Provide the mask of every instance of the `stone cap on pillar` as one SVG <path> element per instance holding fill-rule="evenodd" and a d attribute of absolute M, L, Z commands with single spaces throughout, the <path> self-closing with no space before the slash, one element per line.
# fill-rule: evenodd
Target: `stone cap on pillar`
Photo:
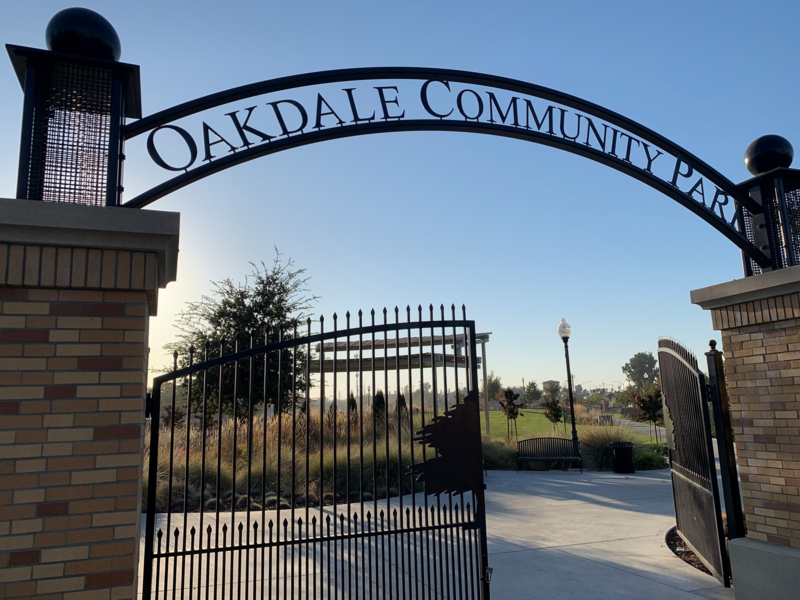
<path fill-rule="evenodd" d="M 768 272 L 759 275 L 723 283 L 691 291 L 691 302 L 712 313 L 713 327 L 718 330 L 781 321 L 787 319 L 800 318 L 800 265 Z"/>
<path fill-rule="evenodd" d="M 0 199 L 0 286 L 11 286 L 67 289 L 134 290 L 147 291 L 150 315 L 157 315 L 157 291 L 176 279 L 180 221 L 180 213 L 12 199 Z"/>

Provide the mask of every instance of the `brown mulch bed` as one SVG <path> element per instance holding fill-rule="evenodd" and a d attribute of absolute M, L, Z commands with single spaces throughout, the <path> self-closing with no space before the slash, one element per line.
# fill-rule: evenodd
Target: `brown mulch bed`
<path fill-rule="evenodd" d="M 677 532 L 677 528 L 673 527 L 666 533 L 665 540 L 670 550 L 683 561 L 709 575 L 712 575 L 708 569 L 691 549 L 688 548 L 683 540 Z"/>

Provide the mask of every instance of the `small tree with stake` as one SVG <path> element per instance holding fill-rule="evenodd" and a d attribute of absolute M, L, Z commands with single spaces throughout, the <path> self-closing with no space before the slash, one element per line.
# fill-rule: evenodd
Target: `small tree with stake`
<path fill-rule="evenodd" d="M 563 410 L 557 398 L 552 398 L 544 403 L 544 415 L 552 424 L 554 432 L 557 423 L 561 422 L 563 415 Z"/>
<path fill-rule="evenodd" d="M 658 432 L 658 424 L 661 419 L 663 407 L 662 402 L 660 385 L 658 381 L 651 383 L 645 381 L 644 385 L 640 389 L 631 388 L 629 392 L 634 405 L 641 411 L 636 420 L 642 422 L 647 422 L 655 428 L 655 434 L 656 442 L 660 443 Z"/>
<path fill-rule="evenodd" d="M 511 387 L 504 389 L 503 394 L 504 399 L 499 402 L 507 418 L 507 441 L 510 441 L 510 425 L 513 420 L 515 428 L 515 437 L 518 437 L 517 425 L 516 421 L 519 416 L 525 416 L 520 414 L 521 405 L 516 403 L 521 394 L 515 393 Z"/>

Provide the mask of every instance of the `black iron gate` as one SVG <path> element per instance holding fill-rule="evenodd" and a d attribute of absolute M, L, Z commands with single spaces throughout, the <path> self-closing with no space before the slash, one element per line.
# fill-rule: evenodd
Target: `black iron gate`
<path fill-rule="evenodd" d="M 718 580 L 726 586 L 730 586 L 730 565 L 722 519 L 715 458 L 712 440 L 708 390 L 704 374 L 699 370 L 697 359 L 690 351 L 676 341 L 668 338 L 659 338 L 658 350 L 670 462 L 671 476 L 678 533 Z"/>
<path fill-rule="evenodd" d="M 235 339 L 202 349 L 202 362 L 196 363 L 194 349 L 171 373 L 155 378 L 149 411 L 151 416 L 141 591 L 144 598 L 268 599 L 309 598 L 332 599 L 489 598 L 488 570 L 483 477 L 481 459 L 475 324 L 452 309 L 448 320 L 443 306 L 437 321 L 431 305 L 429 319 L 424 321 L 421 306 L 415 322 L 407 308 L 403 324 L 396 308 L 390 324 L 385 308 L 379 325 L 373 310 L 365 326 L 361 311 L 354 326 L 348 312 L 343 330 L 335 314 L 328 332 L 325 320 L 303 323 L 305 331 L 279 329 L 250 335 L 246 345 Z"/>

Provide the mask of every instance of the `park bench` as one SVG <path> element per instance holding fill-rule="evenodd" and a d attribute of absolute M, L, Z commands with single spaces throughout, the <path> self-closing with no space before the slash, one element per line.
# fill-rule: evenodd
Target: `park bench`
<path fill-rule="evenodd" d="M 576 463 L 582 472 L 582 462 L 579 450 L 579 443 L 574 444 L 572 440 L 560 438 L 532 438 L 518 442 L 517 463 L 517 472 L 521 462 L 555 462 Z"/>

